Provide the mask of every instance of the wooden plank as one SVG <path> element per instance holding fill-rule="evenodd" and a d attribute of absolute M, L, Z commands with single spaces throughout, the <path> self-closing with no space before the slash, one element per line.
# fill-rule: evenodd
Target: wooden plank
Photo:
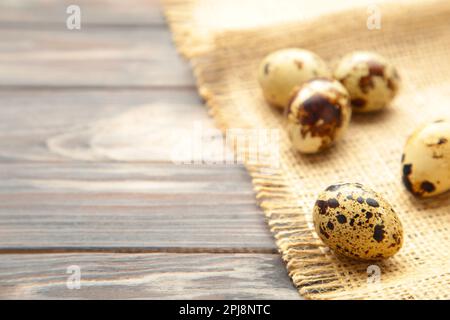
<path fill-rule="evenodd" d="M 178 254 L 163 253 L 159 254 L 44 254 L 2 255 L 0 261 L 0 299 L 6 299 L 299 299 L 298 294 L 288 277 L 280 257 L 272 254 Z M 66 273 L 68 266 L 79 266 L 81 274 L 80 289 L 67 289 L 67 280 L 70 275 Z"/>
<path fill-rule="evenodd" d="M 261 212 L 256 206 L 248 176 L 242 167 L 202 165 L 177 166 L 171 162 L 171 151 L 174 143 L 192 133 L 198 123 L 206 130 L 213 128 L 197 95 L 190 69 L 175 52 L 168 30 L 162 27 L 163 20 L 156 0 L 102 1 L 78 0 L 82 13 L 82 31 L 68 31 L 65 26 L 65 9 L 72 1 L 48 0 L 44 1 L 19 0 L 0 3 L 0 120 L 0 260 L 0 298 L 24 299 L 29 298 L 170 298 L 297 299 L 297 294 L 278 255 L 268 254 L 276 249 Z M 66 289 L 68 265 L 79 265 L 82 272 L 81 290 Z M 246 255 L 216 252 L 261 252 Z M 204 136 L 211 138 L 216 134 L 212 131 Z M 168 252 L 192 252 L 186 254 Z"/>
<path fill-rule="evenodd" d="M 79 31 L 71 31 L 63 27 L 56 29 L 40 29 L 30 30 L 8 29 L 0 31 L 0 86 L 53 86 L 60 87 L 75 86 L 88 87 L 123 86 L 127 87 L 146 86 L 177 86 L 194 88 L 194 80 L 189 66 L 176 52 L 172 43 L 169 31 L 165 28 L 150 28 L 146 27 L 124 28 L 103 28 L 99 27 L 94 29 L 85 28 Z"/>
<path fill-rule="evenodd" d="M 249 178 L 243 168 L 207 166 L 181 166 L 166 164 L 88 163 L 69 163 L 65 164 L 0 164 L 0 248 L 12 251 L 19 249 L 104 248 L 112 250 L 134 248 L 139 251 L 160 250 L 167 248 L 182 248 L 197 251 L 205 248 L 222 250 L 231 248 L 241 251 L 275 252 L 275 245 L 261 211 L 256 205 Z"/>
<path fill-rule="evenodd" d="M 67 16 L 66 11 L 68 6 L 76 4 L 81 8 L 82 25 L 104 24 L 125 26 L 126 25 L 159 25 L 164 24 L 164 21 L 158 0 L 129 0 L 125 1 L 117 0 L 79 0 L 75 1 L 69 0 L 48 0 L 44 1 L 28 0 L 9 0 L 0 2 L 0 24 L 13 23 L 19 28 L 25 24 L 53 24 L 65 26 Z"/>
<path fill-rule="evenodd" d="M 215 136 L 214 126 L 199 98 L 193 91 L 174 90 L 73 90 L 5 90 L 0 93 L 0 162 L 33 161 L 77 161 L 81 160 L 98 161 L 160 161 L 171 162 L 179 152 L 175 149 L 185 145 L 189 148 L 190 142 L 198 140 L 195 133 L 200 130 L 205 137 L 201 142 L 205 145 Z"/>

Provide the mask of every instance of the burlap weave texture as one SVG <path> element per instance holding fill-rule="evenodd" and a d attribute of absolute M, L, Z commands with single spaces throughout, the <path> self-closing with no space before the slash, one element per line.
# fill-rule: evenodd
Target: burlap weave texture
<path fill-rule="evenodd" d="M 337 5 L 324 6 L 324 0 L 315 1 L 315 5 L 306 5 L 307 1 L 291 0 L 230 0 L 164 0 L 164 9 L 180 51 L 191 61 L 197 81 L 200 94 L 204 97 L 217 124 L 221 129 L 234 128 L 273 128 L 281 131 L 280 165 L 277 169 L 246 164 L 256 190 L 256 197 L 264 211 L 290 275 L 302 296 L 315 299 L 450 299 L 450 197 L 448 193 L 431 199 L 419 200 L 410 195 L 401 184 L 401 154 L 407 137 L 419 124 L 443 118 L 450 118 L 450 2 L 446 0 L 383 2 L 377 6 L 381 13 L 381 30 L 367 29 L 368 7 L 360 1 L 349 0 Z M 270 52 L 284 47 L 302 47 L 316 52 L 332 65 L 345 54 L 354 50 L 372 50 L 387 56 L 398 69 L 402 79 L 401 92 L 391 106 L 383 112 L 369 115 L 354 115 L 349 129 L 342 141 L 326 152 L 310 156 L 303 156 L 293 152 L 285 130 L 285 117 L 265 103 L 256 79 L 257 66 L 263 57 Z M 382 274 L 379 281 L 372 282 L 367 269 L 372 264 L 339 259 L 323 245 L 314 232 L 311 213 L 317 194 L 327 186 L 337 182 L 360 182 L 383 194 L 391 203 L 401 218 L 405 231 L 405 245 L 394 258 L 376 264 Z"/>

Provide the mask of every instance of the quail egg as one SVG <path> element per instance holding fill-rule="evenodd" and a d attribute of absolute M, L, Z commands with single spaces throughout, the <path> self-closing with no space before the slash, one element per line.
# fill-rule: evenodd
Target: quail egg
<path fill-rule="evenodd" d="M 399 251 L 403 243 L 403 230 L 401 222 L 390 204 L 381 196 L 370 189 L 358 183 L 343 183 L 330 186 L 320 194 L 314 206 L 313 215 L 315 230 L 324 243 L 339 255 L 361 260 L 377 260 L 391 257 Z"/>
<path fill-rule="evenodd" d="M 293 90 L 296 87 L 315 77 L 331 77 L 331 72 L 325 62 L 319 56 L 312 52 L 306 50 L 294 48 L 290 48 L 273 52 L 264 58 L 259 67 L 258 76 L 258 80 L 263 92 L 265 99 L 272 105 L 282 109 L 286 108 Z"/>
<path fill-rule="evenodd" d="M 416 130 L 407 140 L 402 158 L 402 169 L 403 173 L 402 178 L 404 184 L 409 191 L 417 196 L 424 197 L 428 197 L 440 194 L 450 190 L 450 121 L 440 120 L 421 127 Z"/>
<path fill-rule="evenodd" d="M 347 89 L 351 98 L 351 104 L 355 112 L 367 112 L 379 110 L 388 105 L 395 96 L 398 91 L 400 79 L 396 68 L 383 57 L 375 53 L 361 51 L 357 51 L 343 57 L 335 70 L 334 75 Z"/>
<path fill-rule="evenodd" d="M 293 146 L 296 150 L 302 153 L 315 153 L 325 149 L 342 136 L 349 124 L 351 117 L 352 110 L 349 103 L 349 96 L 346 90 L 338 81 L 325 79 L 315 79 L 306 83 L 293 95 L 287 111 L 287 131 Z"/>

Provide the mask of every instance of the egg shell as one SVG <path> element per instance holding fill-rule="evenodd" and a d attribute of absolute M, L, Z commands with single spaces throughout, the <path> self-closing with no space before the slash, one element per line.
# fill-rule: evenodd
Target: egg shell
<path fill-rule="evenodd" d="M 326 63 L 317 55 L 311 51 L 295 48 L 289 48 L 276 51 L 266 56 L 260 64 L 258 71 L 258 80 L 263 92 L 265 99 L 272 105 L 282 109 L 286 108 L 290 99 L 293 90 L 307 81 L 317 77 L 331 77 L 331 72 Z"/>
<path fill-rule="evenodd" d="M 396 68 L 383 57 L 375 53 L 361 51 L 357 51 L 344 56 L 334 71 L 335 78 L 341 82 L 347 89 L 351 97 L 351 103 L 355 112 L 369 112 L 379 110 L 387 106 L 392 100 L 398 92 L 400 84 L 400 79 Z"/>
<path fill-rule="evenodd" d="M 404 184 L 409 191 L 415 195 L 421 197 L 429 197 L 444 193 L 450 190 L 450 121 L 441 120 L 420 127 L 409 137 L 405 145 L 402 160 L 402 179 Z"/>
<path fill-rule="evenodd" d="M 295 149 L 302 153 L 315 153 L 323 150 L 331 146 L 333 142 L 339 139 L 348 127 L 351 117 L 352 110 L 349 104 L 349 96 L 346 90 L 338 81 L 326 79 L 315 79 L 306 83 L 293 95 L 288 108 L 288 114 L 287 131 L 290 138 Z"/>
<path fill-rule="evenodd" d="M 358 183 L 340 183 L 329 187 L 319 195 L 314 207 L 313 215 L 315 230 L 324 243 L 337 254 L 359 260 L 378 260 L 391 257 L 399 251 L 403 243 L 403 230 L 401 222 L 391 205 L 381 196 L 372 190 Z"/>

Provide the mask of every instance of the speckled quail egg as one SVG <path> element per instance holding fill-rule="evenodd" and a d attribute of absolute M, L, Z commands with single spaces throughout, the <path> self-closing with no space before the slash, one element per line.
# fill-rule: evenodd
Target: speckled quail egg
<path fill-rule="evenodd" d="M 334 77 L 344 85 L 350 94 L 352 107 L 355 112 L 367 112 L 379 110 L 387 106 L 395 96 L 398 91 L 400 79 L 396 68 L 383 57 L 375 53 L 369 52 L 357 51 L 343 57 L 334 71 Z"/>
<path fill-rule="evenodd" d="M 276 51 L 266 56 L 260 64 L 258 74 L 258 80 L 263 92 L 265 99 L 272 105 L 282 109 L 286 108 L 293 90 L 296 87 L 315 77 L 331 77 L 331 72 L 325 62 L 319 56 L 312 52 L 306 50 L 293 48 Z"/>
<path fill-rule="evenodd" d="M 403 243 L 403 230 L 401 222 L 390 204 L 381 196 L 370 189 L 358 183 L 342 183 L 329 186 L 326 190 L 320 193 L 314 207 L 313 215 L 315 230 L 324 243 L 337 254 L 360 260 L 377 260 L 391 257 L 399 251 Z"/>
<path fill-rule="evenodd" d="M 402 178 L 404 184 L 409 191 L 417 196 L 424 197 L 428 197 L 440 194 L 450 190 L 450 121 L 440 120 L 421 127 L 416 130 L 407 140 L 402 158 L 402 169 L 403 173 Z"/>
<path fill-rule="evenodd" d="M 346 90 L 338 81 L 325 79 L 315 79 L 306 83 L 294 94 L 288 107 L 287 120 L 287 131 L 293 146 L 296 150 L 302 153 L 315 153 L 323 150 L 330 146 L 333 142 L 340 138 L 347 128 L 350 122 L 352 110 L 349 103 L 349 96 Z"/>

